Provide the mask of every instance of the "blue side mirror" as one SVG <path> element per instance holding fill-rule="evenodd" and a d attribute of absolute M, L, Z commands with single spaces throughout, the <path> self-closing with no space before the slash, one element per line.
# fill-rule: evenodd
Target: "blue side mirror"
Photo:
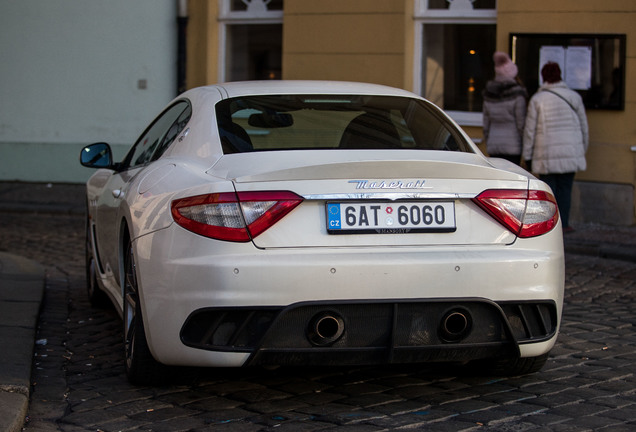
<path fill-rule="evenodd" d="M 80 162 L 83 166 L 93 168 L 112 168 L 112 151 L 109 144 L 101 142 L 86 146 L 81 150 L 80 157 Z"/>

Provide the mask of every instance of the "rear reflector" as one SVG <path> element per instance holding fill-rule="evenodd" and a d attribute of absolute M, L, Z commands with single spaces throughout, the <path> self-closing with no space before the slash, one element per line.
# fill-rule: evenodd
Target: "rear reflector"
<path fill-rule="evenodd" d="M 256 237 L 277 222 L 301 203 L 303 199 L 294 193 L 286 191 L 266 191 L 260 192 L 218 193 L 194 196 L 173 201 L 171 207 L 172 215 L 176 223 L 186 229 L 203 236 L 220 240 L 239 242 L 247 242 Z"/>
<path fill-rule="evenodd" d="M 550 232 L 558 223 L 558 208 L 554 196 L 548 192 L 536 190 L 486 190 L 472 200 L 499 222 L 512 232 L 522 238 L 535 237 Z"/>

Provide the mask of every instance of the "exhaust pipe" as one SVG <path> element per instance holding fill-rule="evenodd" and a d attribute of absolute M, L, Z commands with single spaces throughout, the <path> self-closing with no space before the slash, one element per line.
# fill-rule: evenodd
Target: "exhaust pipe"
<path fill-rule="evenodd" d="M 344 320 L 340 315 L 334 312 L 322 312 L 315 315 L 310 321 L 307 330 L 307 337 L 312 344 L 316 346 L 327 346 L 336 342 L 342 335 L 344 331 Z"/>
<path fill-rule="evenodd" d="M 452 343 L 458 342 L 466 338 L 470 333 L 472 329 L 472 318 L 469 311 L 463 308 L 455 308 L 446 313 L 441 320 L 438 332 L 440 338 L 443 342 Z"/>

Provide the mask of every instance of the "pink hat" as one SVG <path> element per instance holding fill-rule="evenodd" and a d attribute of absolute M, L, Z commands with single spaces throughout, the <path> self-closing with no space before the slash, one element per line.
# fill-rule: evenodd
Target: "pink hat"
<path fill-rule="evenodd" d="M 514 79 L 518 74 L 518 70 L 517 66 L 513 63 L 508 55 L 504 52 L 494 52 L 493 58 L 495 66 L 494 70 L 497 77 L 510 79 Z"/>

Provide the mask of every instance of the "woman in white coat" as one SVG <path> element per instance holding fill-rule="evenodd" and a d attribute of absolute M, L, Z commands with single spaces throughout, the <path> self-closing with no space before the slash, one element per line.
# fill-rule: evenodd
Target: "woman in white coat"
<path fill-rule="evenodd" d="M 589 144 L 588 126 L 585 110 L 581 96 L 570 88 L 562 81 L 560 68 L 557 63 L 549 62 L 540 70 L 544 83 L 529 102 L 524 131 L 522 156 L 528 167 L 552 188 L 556 198 L 565 232 L 574 230 L 569 226 L 569 217 L 572 187 L 575 173 L 586 169 L 585 154 Z"/>

